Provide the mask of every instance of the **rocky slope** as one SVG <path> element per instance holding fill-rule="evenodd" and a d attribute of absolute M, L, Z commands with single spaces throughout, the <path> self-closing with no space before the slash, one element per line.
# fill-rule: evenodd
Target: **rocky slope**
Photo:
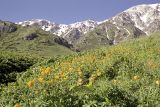
<path fill-rule="evenodd" d="M 125 11 L 110 19 L 110 21 L 114 24 L 119 26 L 123 26 L 127 24 L 131 24 L 133 25 L 147 34 L 149 34 L 160 30 L 159 24 L 160 18 L 160 4 L 158 3 L 156 4 L 144 5 L 140 5 L 132 7 Z"/>
<path fill-rule="evenodd" d="M 156 4 L 142 5 L 134 6 L 110 19 L 100 22 L 98 22 L 98 24 L 93 30 L 82 36 L 78 40 L 74 42 L 74 46 L 79 49 L 81 50 L 88 49 L 95 47 L 99 47 L 103 45 L 103 46 L 116 44 L 120 42 L 134 38 L 137 38 L 148 35 L 152 33 L 160 31 L 160 4 L 158 3 Z"/>

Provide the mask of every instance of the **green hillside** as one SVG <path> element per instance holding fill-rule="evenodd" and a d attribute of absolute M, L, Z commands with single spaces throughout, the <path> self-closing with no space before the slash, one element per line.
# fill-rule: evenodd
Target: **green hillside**
<path fill-rule="evenodd" d="M 55 35 L 49 33 L 37 28 L 31 27 L 25 27 L 19 26 L 10 22 L 8 22 L 0 21 L 0 51 L 12 51 L 20 53 L 28 53 L 45 57 L 48 57 L 58 55 L 67 55 L 73 53 L 72 49 L 71 51 L 72 45 L 68 44 L 68 42 L 61 38 Z"/>
<path fill-rule="evenodd" d="M 149 37 L 143 38 L 136 40 L 132 40 L 116 45 L 106 48 L 105 47 L 100 49 L 87 51 L 82 53 L 74 54 L 73 55 L 46 60 L 33 66 L 24 73 L 23 73 L 17 77 L 17 82 L 13 83 L 9 83 L 8 86 L 1 86 L 0 91 L 0 106 L 5 107 L 70 107 L 123 107 L 160 107 L 160 46 L 160 33 L 156 33 Z"/>

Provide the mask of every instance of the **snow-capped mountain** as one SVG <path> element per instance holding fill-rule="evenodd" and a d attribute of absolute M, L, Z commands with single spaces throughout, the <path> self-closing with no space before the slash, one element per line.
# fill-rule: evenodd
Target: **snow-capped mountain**
<path fill-rule="evenodd" d="M 138 28 L 147 34 L 149 34 L 155 31 L 160 30 L 160 3 L 156 3 L 158 4 L 153 4 L 145 5 L 145 4 L 132 7 L 125 11 L 110 19 L 111 22 L 116 25 L 123 26 L 126 24 L 131 24 Z"/>
<path fill-rule="evenodd" d="M 59 36 L 63 35 L 63 37 L 72 31 L 76 29 L 81 33 L 84 34 L 91 30 L 96 26 L 98 25 L 96 21 L 91 20 L 81 21 L 83 22 L 78 22 L 71 24 L 68 25 L 64 24 L 58 24 L 53 22 L 47 21 L 49 20 L 39 19 L 34 19 L 30 20 L 22 22 L 18 22 L 17 24 L 19 24 L 23 26 L 32 26 L 40 28 L 46 31 L 48 31 Z"/>
<path fill-rule="evenodd" d="M 82 36 L 75 42 L 74 46 L 81 50 L 86 49 L 88 49 L 95 46 L 96 47 L 98 47 L 100 45 L 113 45 L 118 43 L 124 41 L 134 38 L 139 38 L 139 37 L 148 35 L 154 32 L 160 31 L 160 5 L 158 2 L 157 4 L 141 5 L 135 6 L 130 8 L 111 18 L 110 19 L 99 22 L 98 21 L 98 26 L 93 30 Z"/>
<path fill-rule="evenodd" d="M 49 20 L 39 19 L 33 19 L 31 20 L 30 20 L 22 22 L 18 22 L 17 24 L 19 24 L 23 26 L 31 26 L 40 28 L 46 31 L 48 31 L 59 36 L 63 33 L 68 29 L 68 25 L 62 24 L 58 24 L 53 22 L 47 21 Z"/>
<path fill-rule="evenodd" d="M 124 11 L 109 19 L 107 19 L 103 21 L 97 22 L 98 21 L 88 20 L 84 21 L 66 25 L 67 24 L 59 24 L 45 20 L 41 19 L 27 20 L 29 21 L 20 22 L 16 23 L 24 26 L 32 26 L 40 28 L 46 31 L 48 31 L 52 33 L 62 37 L 68 41 L 69 43 L 73 44 L 83 37 L 85 37 L 91 32 L 97 32 L 95 29 L 97 29 L 97 28 L 102 31 L 100 34 L 101 35 L 107 35 L 107 38 L 108 40 L 114 42 L 110 44 L 115 44 L 123 40 L 128 40 L 126 39 L 131 38 L 138 37 L 142 35 L 147 35 L 154 32 L 159 31 L 160 31 L 160 3 L 156 3 L 158 4 L 148 4 L 138 5 L 130 8 Z M 97 35 L 99 33 L 95 34 Z M 111 33 L 112 35 L 109 34 Z M 85 40 L 84 38 L 82 39 Z"/>

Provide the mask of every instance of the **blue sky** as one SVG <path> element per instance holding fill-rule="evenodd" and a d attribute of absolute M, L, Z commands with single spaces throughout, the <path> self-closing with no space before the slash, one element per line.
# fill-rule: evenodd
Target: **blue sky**
<path fill-rule="evenodd" d="M 0 20 L 3 20 L 15 22 L 27 20 L 32 19 L 45 19 L 59 23 L 62 23 L 67 24 L 79 21 L 90 19 L 94 20 L 99 21 L 107 19 L 132 6 L 142 4 L 148 4 L 157 3 L 160 1 L 158 0 L 1 0 L 0 11 Z"/>

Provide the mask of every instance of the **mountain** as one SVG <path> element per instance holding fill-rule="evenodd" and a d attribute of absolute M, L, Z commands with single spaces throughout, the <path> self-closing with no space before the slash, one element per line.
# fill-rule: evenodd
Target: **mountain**
<path fill-rule="evenodd" d="M 141 5 L 136 6 L 132 7 L 125 11 L 110 19 L 111 22 L 116 25 L 123 26 L 127 24 L 131 24 L 133 25 L 147 34 L 149 34 L 160 30 L 160 5 L 159 3 L 157 4 Z"/>
<path fill-rule="evenodd" d="M 104 23 L 99 25 L 93 30 L 82 36 L 74 42 L 74 47 L 81 51 L 82 50 L 90 49 L 94 48 L 98 48 L 102 46 L 107 46 L 114 45 L 120 42 L 131 39 L 140 37 L 141 36 L 145 35 L 146 34 L 137 28 L 131 25 L 123 26 L 119 27 L 112 23 L 108 21 Z"/>
<path fill-rule="evenodd" d="M 28 53 L 38 55 L 45 57 L 53 56 L 58 55 L 63 55 L 73 53 L 72 49 L 71 51 L 72 46 L 64 39 L 60 37 L 45 31 L 38 28 L 34 28 L 29 26 L 22 27 L 24 26 L 17 25 L 11 22 L 1 21 L 0 22 L 0 51 L 15 51 L 21 53 Z"/>
<path fill-rule="evenodd" d="M 139 37 L 148 35 L 152 33 L 160 31 L 160 4 L 158 3 L 156 4 L 148 4 L 138 5 L 130 8 L 124 11 L 109 19 L 99 22 L 91 20 L 88 20 L 71 24 L 67 25 L 63 24 L 58 24 L 46 20 L 38 19 L 31 20 L 17 23 L 23 26 L 31 26 L 40 28 L 46 31 L 48 31 L 65 39 L 77 49 L 80 50 L 88 49 L 98 47 L 103 45 L 105 45 L 103 46 L 116 44 L 123 41 L 134 38 L 139 38 Z"/>
<path fill-rule="evenodd" d="M 19 24 L 23 26 L 30 26 L 40 28 L 46 31 L 48 31 L 54 34 L 62 37 L 67 39 L 68 38 L 79 38 L 77 37 L 88 32 L 95 28 L 96 25 L 97 27 L 98 23 L 92 20 L 88 20 L 80 22 L 78 22 L 71 24 L 68 25 L 64 24 L 58 24 L 53 22 L 47 21 L 49 20 L 39 19 L 34 19 L 32 20 L 25 21 L 23 22 L 19 22 L 15 24 Z"/>
<path fill-rule="evenodd" d="M 102 46 L 113 45 L 118 43 L 124 41 L 135 38 L 137 38 L 148 35 L 152 33 L 160 31 L 160 4 L 151 4 L 147 5 L 141 5 L 135 6 L 130 8 L 110 19 L 100 22 L 98 22 L 98 25 L 91 31 L 82 36 L 74 42 L 74 45 L 77 49 L 82 50 L 93 48 L 96 48 Z"/>

